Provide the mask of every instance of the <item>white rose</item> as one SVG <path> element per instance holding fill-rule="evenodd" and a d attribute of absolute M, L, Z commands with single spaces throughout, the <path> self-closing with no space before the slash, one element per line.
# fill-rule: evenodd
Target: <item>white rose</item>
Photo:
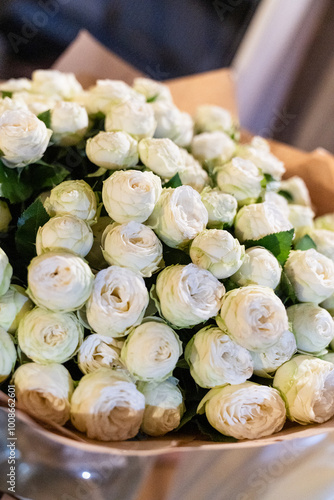
<path fill-rule="evenodd" d="M 74 215 L 71 214 L 53 217 L 41 227 L 39 227 L 36 237 L 36 248 L 37 256 L 48 251 L 69 250 L 83 257 L 87 255 L 93 244 L 93 233 L 91 227 L 83 220 Z"/>
<path fill-rule="evenodd" d="M 270 152 L 270 147 L 267 141 L 261 137 L 257 136 L 252 139 L 251 144 L 247 144 L 240 147 L 237 152 L 237 155 L 241 157 L 249 160 L 253 162 L 263 173 L 271 175 L 275 181 L 280 181 L 285 171 L 284 163 L 275 156 Z"/>
<path fill-rule="evenodd" d="M 108 267 L 108 265 L 104 258 L 102 253 L 101 242 L 102 236 L 104 231 L 106 227 L 112 223 L 111 217 L 107 216 L 103 216 L 98 219 L 97 223 L 92 226 L 93 233 L 94 239 L 92 247 L 89 253 L 85 257 L 92 269 L 96 270 L 100 270 L 104 268 Z"/>
<path fill-rule="evenodd" d="M 197 107 L 194 119 L 195 123 L 195 127 L 197 132 L 205 132 L 222 131 L 228 134 L 230 134 L 233 129 L 233 121 L 231 113 L 227 110 L 219 106 L 211 105 L 202 105 Z"/>
<path fill-rule="evenodd" d="M 212 389 L 208 392 L 199 405 L 198 412 L 205 413 L 210 424 L 219 432 L 225 435 L 233 437 L 237 439 L 256 439 L 273 434 L 281 430 L 286 420 L 286 411 L 284 402 L 278 391 L 270 387 L 260 385 L 250 382 L 244 382 L 243 384 L 227 386 Z"/>
<path fill-rule="evenodd" d="M 108 226 L 105 230 L 102 237 L 102 242 L 103 256 L 110 265 L 116 265 L 131 269 L 144 277 L 149 277 L 155 272 L 161 268 L 163 256 L 163 248 L 160 241 L 153 231 L 148 227 L 135 221 L 131 221 L 120 225 L 116 223 Z"/>
<path fill-rule="evenodd" d="M 310 356 L 300 355 L 293 358 L 279 367 L 275 375 L 273 384 L 280 392 L 284 398 L 287 406 L 287 415 L 289 419 L 303 425 L 311 423 L 322 423 L 330 419 L 334 414 L 334 367 L 332 363 Z"/>
<path fill-rule="evenodd" d="M 236 157 L 229 162 L 217 167 L 217 184 L 221 191 L 234 196 L 240 204 L 245 204 L 254 203 L 259 196 L 262 190 L 261 182 L 263 179 L 263 175 L 257 166 L 251 161 Z"/>
<path fill-rule="evenodd" d="M 309 192 L 304 180 L 298 176 L 293 176 L 286 180 L 281 180 L 280 190 L 289 194 L 292 199 L 294 204 L 309 206 L 311 206 L 311 201 Z"/>
<path fill-rule="evenodd" d="M 244 206 L 238 211 L 235 221 L 235 236 L 242 242 L 248 240 L 257 240 L 262 238 L 267 235 L 292 229 L 292 225 L 287 218 L 276 205 L 269 202 L 263 202 Z"/>
<path fill-rule="evenodd" d="M 133 220 L 137 222 L 145 222 L 151 214 L 159 198 L 162 191 L 161 182 L 160 178 L 151 172 L 143 172 L 136 170 L 128 170 L 126 171 L 116 171 L 103 183 L 102 194 L 103 203 L 110 217 L 118 223 L 124 223 Z"/>
<path fill-rule="evenodd" d="M 174 248 L 187 246 L 190 241 L 200 232 L 204 230 L 208 221 L 208 213 L 202 201 L 199 193 L 189 186 L 181 186 L 174 189 L 170 188 L 164 189 L 151 215 L 147 221 L 147 223 L 157 234 L 161 240 L 169 246 Z"/>
<path fill-rule="evenodd" d="M 178 427 L 180 421 L 185 409 L 182 394 L 180 390 L 177 386 L 178 380 L 173 377 L 171 377 L 166 380 L 161 382 L 138 382 L 138 390 L 144 394 L 145 398 L 145 408 L 143 420 L 141 426 L 142 431 L 151 436 L 162 436 Z"/>
<path fill-rule="evenodd" d="M 241 266 L 236 273 L 232 276 L 232 280 L 239 286 L 254 285 L 258 285 L 275 289 L 279 284 L 281 277 L 282 269 L 276 257 L 268 250 L 262 247 L 255 246 L 246 250 L 244 259 Z"/>
<path fill-rule="evenodd" d="M 269 202 L 272 204 L 276 205 L 285 216 L 287 218 L 289 218 L 289 204 L 286 198 L 278 193 L 273 191 L 266 191 L 264 194 L 263 201 Z"/>
<path fill-rule="evenodd" d="M 161 381 L 166 379 L 171 375 L 182 352 L 182 344 L 178 336 L 173 329 L 163 322 L 151 319 L 153 321 L 147 321 L 132 329 L 126 340 L 121 352 L 121 359 L 133 377 L 138 380 L 147 381 Z"/>
<path fill-rule="evenodd" d="M 32 79 L 31 92 L 34 93 L 43 94 L 52 96 L 55 94 L 64 99 L 70 99 L 83 90 L 80 84 L 73 73 L 65 73 L 55 70 L 35 70 L 32 74 Z"/>
<path fill-rule="evenodd" d="M 107 114 L 110 108 L 114 104 L 118 104 L 131 98 L 135 98 L 145 100 L 140 93 L 138 93 L 127 84 L 120 80 L 115 80 L 106 79 L 102 80 L 97 80 L 95 85 L 86 92 L 77 97 L 82 100 L 87 110 L 88 114 L 95 114 L 100 113 Z"/>
<path fill-rule="evenodd" d="M 197 332 L 188 343 L 185 352 L 185 358 L 190 367 L 191 376 L 200 387 L 211 388 L 227 384 L 239 384 L 244 382 L 253 375 L 253 365 L 250 353 L 244 348 L 236 343 L 232 340 L 218 328 L 214 326 L 207 326 Z"/>
<path fill-rule="evenodd" d="M 205 132 L 195 135 L 191 143 L 191 151 L 194 157 L 195 157 L 200 161 L 209 161 L 218 159 L 222 161 L 225 161 L 232 157 L 236 148 L 235 143 L 226 133 L 219 131 L 213 132 Z"/>
<path fill-rule="evenodd" d="M 194 124 L 191 115 L 185 112 L 181 112 L 178 121 L 178 125 L 176 128 L 175 133 L 172 139 L 177 145 L 184 148 L 189 147 L 193 138 L 194 130 Z"/>
<path fill-rule="evenodd" d="M 167 138 L 158 139 L 156 138 L 146 138 L 148 139 L 143 139 L 139 142 L 138 149 L 141 161 L 145 166 L 161 177 L 169 179 L 179 172 L 183 166 L 181 153 L 179 147 L 174 142 Z"/>
<path fill-rule="evenodd" d="M 275 372 L 282 364 L 291 359 L 297 350 L 296 340 L 294 335 L 290 330 L 286 330 L 275 344 L 265 350 L 266 351 L 258 352 L 250 351 L 253 362 L 254 370 L 255 375 L 266 378 L 273 378 Z"/>
<path fill-rule="evenodd" d="M 18 92 L 13 95 L 12 99 L 17 103 L 19 108 L 22 108 L 21 104 L 24 103 L 27 108 L 31 112 L 36 116 L 47 111 L 51 110 L 55 106 L 57 102 L 61 101 L 61 97 L 54 95 L 51 97 L 46 95 L 29 93 L 31 92 L 21 91 L 23 92 Z"/>
<path fill-rule="evenodd" d="M 118 131 L 120 130 L 128 133 L 137 140 L 147 137 L 153 137 L 156 127 L 156 123 L 153 110 L 150 104 L 143 102 L 138 99 L 129 99 L 117 104 L 112 104 L 106 115 L 105 124 L 105 130 L 109 132 L 112 131 Z"/>
<path fill-rule="evenodd" d="M 224 193 L 218 188 L 212 189 L 208 187 L 201 192 L 201 199 L 208 212 L 208 218 L 209 216 L 207 227 L 214 229 L 223 229 L 232 226 L 237 212 L 238 203 L 234 196 Z"/>
<path fill-rule="evenodd" d="M 303 251 L 299 250 L 295 251 L 291 251 L 288 259 L 285 264 L 284 269 L 292 284 L 297 297 L 300 302 L 311 302 L 318 304 L 331 296 L 334 292 L 334 262 L 314 249 Z"/>
<path fill-rule="evenodd" d="M 90 295 L 93 284 L 93 275 L 88 265 L 81 257 L 69 252 L 55 252 L 51 251 L 33 258 L 28 268 L 28 294 L 35 304 L 41 307 L 52 311 L 69 312 L 81 308 Z"/>
<path fill-rule="evenodd" d="M 5 111 L 9 110 L 13 111 L 14 110 L 23 110 L 27 111 L 28 107 L 24 100 L 20 98 L 12 98 L 6 97 L 2 99 L 0 99 L 0 115 L 2 115 Z"/>
<path fill-rule="evenodd" d="M 325 215 L 317 217 L 314 221 L 314 227 L 317 229 L 326 229 L 332 231 L 334 231 L 334 213 L 330 213 Z"/>
<path fill-rule="evenodd" d="M 108 337 L 104 337 L 97 334 L 90 334 L 85 339 L 81 345 L 78 352 L 78 365 L 81 371 L 85 374 L 91 373 L 102 367 L 112 368 L 110 369 L 124 368 L 124 367 L 120 359 L 121 348 L 123 347 L 124 341 Z"/>
<path fill-rule="evenodd" d="M 80 431 L 86 433 L 89 438 L 104 441 L 119 441 L 133 438 L 138 432 L 142 421 L 145 405 L 145 399 L 142 393 L 138 391 L 130 377 L 124 372 L 112 370 L 108 368 L 101 368 L 93 372 L 83 376 L 74 392 L 71 401 L 71 423 Z"/>
<path fill-rule="evenodd" d="M 331 295 L 331 296 L 320 303 L 320 306 L 327 310 L 331 315 L 332 316 L 334 317 L 334 294 Z"/>
<path fill-rule="evenodd" d="M 121 337 L 127 335 L 129 328 L 139 324 L 142 320 L 149 301 L 148 293 L 143 278 L 129 269 L 123 268 L 116 266 L 112 266 L 101 271 L 96 275 L 93 290 L 86 306 L 87 319 L 92 329 L 102 336 L 115 337 Z"/>
<path fill-rule="evenodd" d="M 306 232 L 311 237 L 315 244 L 318 252 L 324 255 L 333 261 L 334 261 L 334 231 L 329 230 L 325 229 L 311 229 Z"/>
<path fill-rule="evenodd" d="M 156 123 L 156 128 L 154 133 L 154 137 L 159 138 L 168 138 L 173 140 L 181 134 L 182 136 L 182 127 L 184 119 L 181 112 L 173 103 L 165 101 L 158 100 L 151 103 L 150 105 L 153 111 Z"/>
<path fill-rule="evenodd" d="M 205 186 L 209 185 L 209 177 L 207 173 L 196 159 L 184 149 L 180 148 L 183 166 L 181 170 L 179 171 L 179 175 L 182 185 L 188 185 L 200 193 L 201 193 Z"/>
<path fill-rule="evenodd" d="M 0 297 L 0 327 L 4 328 L 7 332 L 11 333 L 15 333 L 19 323 L 24 314 L 31 309 L 33 305 L 28 296 L 27 296 L 23 287 L 16 285 L 11 285 L 6 293 Z"/>
<path fill-rule="evenodd" d="M 190 255 L 192 262 L 201 268 L 209 270 L 216 278 L 221 279 L 228 278 L 238 270 L 242 264 L 245 253 L 244 245 L 240 245 L 239 241 L 231 235 L 228 231 L 216 229 L 207 229 L 198 234 L 191 243 L 190 250 Z"/>
<path fill-rule="evenodd" d="M 17 332 L 19 348 L 33 361 L 41 364 L 58 363 L 64 363 L 73 357 L 78 350 L 83 340 L 84 334 L 84 329 L 74 313 L 63 313 L 47 311 L 47 310 L 36 307 L 21 319 Z"/>
<path fill-rule="evenodd" d="M 55 105 L 51 111 L 51 128 L 53 132 L 52 137 L 52 141 L 57 144 L 63 146 L 71 146 L 77 144 L 84 136 L 88 128 L 88 115 L 85 108 L 74 102 L 70 102 L 60 101 Z"/>
<path fill-rule="evenodd" d="M 12 218 L 8 205 L 4 200 L 0 200 L 0 232 L 6 232 L 8 231 L 8 227 L 12 219 Z"/>
<path fill-rule="evenodd" d="M 84 180 L 70 180 L 62 182 L 52 189 L 49 196 L 44 203 L 44 208 L 51 217 L 58 215 L 70 214 L 78 217 L 90 223 L 94 223 L 96 216 L 97 204 L 95 194 L 91 187 Z"/>
<path fill-rule="evenodd" d="M 223 299 L 220 314 L 216 319 L 219 327 L 224 331 L 229 334 L 232 339 L 242 346 L 248 349 L 261 352 L 274 345 L 285 331 L 289 329 L 287 314 L 284 305 L 271 288 L 264 287 L 256 285 L 250 285 L 227 292 Z"/>
<path fill-rule="evenodd" d="M 311 303 L 306 303 L 302 304 L 297 304 L 287 308 L 287 312 L 291 327 L 296 339 L 298 350 L 305 353 L 317 355 L 322 353 L 333 339 L 334 337 L 334 322 L 329 312 L 323 308 Z"/>
<path fill-rule="evenodd" d="M 73 382 L 68 371 L 63 365 L 54 363 L 46 365 L 34 363 L 25 363 L 18 368 L 15 372 L 13 378 L 15 386 L 16 397 L 21 408 L 34 417 L 49 422 L 53 422 L 59 425 L 64 425 L 70 417 L 70 401 L 73 390 Z"/>
<path fill-rule="evenodd" d="M 293 204 L 288 204 L 289 213 L 288 217 L 290 222 L 295 229 L 308 228 L 313 226 L 313 220 L 315 215 L 313 211 L 309 206 Z"/>
<path fill-rule="evenodd" d="M 0 117 L 0 149 L 2 153 L 1 159 L 6 166 L 10 168 L 21 167 L 37 161 L 42 157 L 47 148 L 52 131 L 48 129 L 42 121 L 37 118 L 34 114 L 29 111 L 21 110 L 7 110 Z"/>
<path fill-rule="evenodd" d="M 138 142 L 128 134 L 120 131 L 118 132 L 100 132 L 93 137 L 87 140 L 86 147 L 86 154 L 90 161 L 99 167 L 111 170 L 116 170 L 134 167 L 138 162 Z"/>
<path fill-rule="evenodd" d="M 17 357 L 17 354 L 14 343 L 10 335 L 0 326 L 0 384 L 10 375 L 15 365 Z"/>
<path fill-rule="evenodd" d="M 13 271 L 12 267 L 5 252 L 3 251 L 1 247 L 0 248 L 0 296 L 5 294 L 9 288 Z"/>
<path fill-rule="evenodd" d="M 163 101 L 172 102 L 172 97 L 168 86 L 157 81 L 148 78 L 140 77 L 136 77 L 133 82 L 133 87 L 135 91 L 140 93 L 144 95 L 146 100 L 149 102 Z"/>
<path fill-rule="evenodd" d="M 220 308 L 225 289 L 224 285 L 217 280 L 209 271 L 200 268 L 193 264 L 187 265 L 178 265 L 170 266 L 159 273 L 156 284 L 156 293 L 159 300 L 162 313 L 167 320 L 178 327 L 189 327 L 205 321 L 215 316 L 218 312 Z"/>
<path fill-rule="evenodd" d="M 24 90 L 29 91 L 31 88 L 31 82 L 32 81 L 27 78 L 12 78 L 10 79 L 0 83 L 0 91 L 11 92 L 23 91 Z"/>

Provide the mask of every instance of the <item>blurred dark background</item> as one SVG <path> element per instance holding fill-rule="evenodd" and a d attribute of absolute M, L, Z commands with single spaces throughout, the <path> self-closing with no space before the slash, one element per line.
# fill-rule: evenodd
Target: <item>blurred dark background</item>
<path fill-rule="evenodd" d="M 177 77 L 230 65 L 246 30 L 261 0 L 181 0 L 142 0 L 137 2 L 128 0 L 1 0 L 0 9 L 0 29 L 4 55 L 2 63 L 2 79 L 14 76 L 30 75 L 32 68 L 48 68 L 71 42 L 81 28 L 87 28 L 97 39 L 134 66 L 155 78 L 162 79 Z"/>

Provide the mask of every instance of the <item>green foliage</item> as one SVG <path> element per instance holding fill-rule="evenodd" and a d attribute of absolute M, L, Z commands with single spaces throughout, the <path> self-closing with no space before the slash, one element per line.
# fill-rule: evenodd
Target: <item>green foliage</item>
<path fill-rule="evenodd" d="M 254 246 L 261 246 L 271 251 L 282 265 L 284 264 L 288 257 L 292 246 L 292 242 L 294 234 L 294 228 L 289 230 L 280 232 L 267 235 L 260 239 L 256 240 L 248 240 L 243 243 L 247 249 Z"/>
<path fill-rule="evenodd" d="M 178 173 L 177 173 L 163 186 L 166 188 L 175 188 L 183 185 L 182 184 L 180 177 Z"/>
<path fill-rule="evenodd" d="M 315 243 L 311 237 L 307 234 L 306 233 L 294 246 L 295 250 L 300 250 L 304 251 L 310 249 L 315 249 L 317 248 Z"/>
<path fill-rule="evenodd" d="M 51 127 L 51 112 L 52 111 L 48 110 L 44 112 L 43 112 L 38 115 L 37 114 L 37 118 L 43 122 L 49 130 Z"/>
<path fill-rule="evenodd" d="M 37 198 L 21 215 L 18 220 L 15 238 L 16 247 L 18 254 L 24 258 L 24 260 L 30 261 L 36 254 L 35 244 L 37 232 L 40 226 L 44 225 L 50 218 L 45 210 L 40 198 Z"/>

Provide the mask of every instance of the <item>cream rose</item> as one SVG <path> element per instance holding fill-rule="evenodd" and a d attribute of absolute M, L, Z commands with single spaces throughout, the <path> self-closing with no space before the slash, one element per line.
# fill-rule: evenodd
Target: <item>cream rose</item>
<path fill-rule="evenodd" d="M 28 268 L 28 294 L 35 304 L 43 308 L 53 311 L 68 312 L 80 309 L 90 296 L 93 285 L 93 275 L 88 265 L 81 257 L 69 252 L 51 252 L 51 251 L 33 258 Z"/>
<path fill-rule="evenodd" d="M 177 386 L 178 380 L 173 377 L 171 377 L 166 380 L 161 382 L 138 382 L 138 389 L 145 395 L 145 408 L 143 420 L 141 426 L 142 431 L 151 436 L 162 436 L 178 427 L 182 416 L 185 410 L 182 393 Z"/>
<path fill-rule="evenodd" d="M 287 308 L 287 312 L 291 327 L 296 339 L 298 350 L 305 353 L 317 355 L 322 353 L 333 339 L 334 337 L 334 322 L 330 313 L 321 307 L 311 303 L 306 303 L 302 304 L 297 304 Z"/>
<path fill-rule="evenodd" d="M 149 277 L 155 272 L 161 268 L 163 264 L 163 248 L 160 241 L 153 231 L 148 227 L 135 221 L 131 221 L 120 225 L 116 223 L 107 226 L 103 234 L 101 243 L 104 257 L 110 265 L 116 265 L 129 268 L 138 273 L 144 277 Z"/>
<path fill-rule="evenodd" d="M 211 388 L 227 384 L 239 384 L 244 382 L 253 375 L 253 365 L 250 353 L 244 348 L 236 343 L 232 340 L 218 328 L 214 326 L 207 326 L 198 331 L 187 344 L 185 351 L 185 358 L 190 367 L 190 372 L 195 381 L 200 387 Z"/>
<path fill-rule="evenodd" d="M 130 377 L 123 372 L 112 370 L 108 368 L 101 368 L 84 376 L 80 381 L 72 396 L 71 405 L 71 423 L 80 431 L 86 433 L 89 438 L 104 441 L 119 441 L 133 438 L 138 432 L 142 421 L 145 405 L 145 399 L 142 393 L 138 391 Z"/>
<path fill-rule="evenodd" d="M 184 248 L 199 233 L 205 229 L 208 221 L 208 214 L 206 209 L 201 200 L 199 193 L 189 186 L 181 186 L 174 189 L 170 188 L 164 189 L 151 215 L 147 221 L 147 223 L 156 233 L 161 240 L 169 246 L 175 248 Z"/>
<path fill-rule="evenodd" d="M 212 189 L 208 187 L 201 192 L 201 199 L 208 212 L 208 222 L 207 227 L 211 229 L 223 229 L 232 226 L 237 212 L 238 203 L 235 197 L 229 194 L 221 192 L 219 188 Z"/>
<path fill-rule="evenodd" d="M 241 266 L 245 255 L 245 249 L 243 245 L 240 245 L 239 241 L 231 235 L 228 231 L 216 229 L 207 229 L 198 234 L 191 243 L 190 250 L 190 255 L 192 262 L 201 268 L 209 270 L 216 278 L 221 279 L 227 278 L 234 274 Z"/>
<path fill-rule="evenodd" d="M 101 168 L 112 170 L 117 170 L 134 167 L 138 162 L 138 142 L 128 134 L 120 131 L 116 132 L 104 132 L 102 131 L 93 137 L 87 140 L 86 147 L 86 154 L 90 161 Z"/>
<path fill-rule="evenodd" d="M 16 397 L 21 408 L 34 417 L 49 422 L 53 422 L 59 425 L 64 425 L 70 417 L 70 400 L 74 389 L 72 380 L 69 372 L 63 365 L 54 363 L 46 365 L 34 363 L 25 363 L 18 368 L 14 373 L 13 380 L 15 387 Z"/>
<path fill-rule="evenodd" d="M 143 278 L 129 269 L 116 266 L 112 266 L 101 271 L 96 275 L 93 290 L 86 306 L 86 311 L 88 323 L 99 335 L 110 337 L 121 337 L 127 335 L 129 328 L 140 323 L 143 317 L 149 301 L 148 293 Z"/>
<path fill-rule="evenodd" d="M 256 439 L 273 434 L 281 430 L 286 420 L 286 411 L 284 402 L 278 391 L 270 387 L 260 385 L 250 382 L 246 382 L 238 385 L 229 385 L 213 389 L 208 392 L 201 402 L 198 409 L 199 413 L 205 413 L 210 424 L 219 432 L 225 435 L 233 437 L 237 439 Z"/>
<path fill-rule="evenodd" d="M 0 384 L 10 375 L 15 365 L 17 357 L 17 354 L 14 343 L 11 336 L 0 326 Z"/>
<path fill-rule="evenodd" d="M 5 294 L 8 291 L 10 284 L 13 272 L 13 269 L 10 263 L 6 254 L 2 249 L 0 246 L 0 296 Z"/>
<path fill-rule="evenodd" d="M 60 101 L 55 105 L 51 111 L 51 128 L 53 132 L 52 137 L 53 142 L 61 146 L 71 146 L 77 144 L 84 136 L 88 128 L 88 115 L 85 108 L 74 102 L 68 102 Z"/>
<path fill-rule="evenodd" d="M 275 344 L 280 338 L 284 331 L 289 329 L 287 313 L 283 304 L 271 288 L 254 285 L 250 285 L 227 292 L 223 299 L 220 314 L 217 318 L 218 326 L 240 345 L 248 349 L 261 352 Z"/>
<path fill-rule="evenodd" d="M 124 223 L 133 220 L 137 222 L 145 222 L 151 214 L 159 198 L 162 191 L 161 182 L 160 178 L 151 172 L 142 172 L 137 170 L 116 171 L 103 183 L 102 196 L 104 205 L 110 217 L 118 223 Z"/>
<path fill-rule="evenodd" d="M 212 132 L 204 132 L 194 136 L 191 145 L 191 153 L 201 162 L 214 160 L 225 161 L 230 159 L 235 152 L 236 146 L 234 141 L 226 134 L 220 131 L 216 131 Z"/>
<path fill-rule="evenodd" d="M 16 332 L 19 323 L 22 318 L 34 305 L 26 294 L 23 287 L 16 285 L 11 285 L 6 293 L 0 297 L 0 327 L 4 328 L 8 332 L 12 334 Z"/>
<path fill-rule="evenodd" d="M 124 344 L 121 353 L 121 359 L 133 377 L 138 380 L 147 381 L 161 381 L 166 379 L 171 375 L 182 352 L 182 345 L 180 339 L 173 329 L 163 322 L 153 319 L 149 320 L 132 329 Z"/>
<path fill-rule="evenodd" d="M 90 223 L 95 222 L 97 207 L 97 203 L 94 191 L 92 189 L 84 180 L 70 180 L 62 182 L 52 189 L 49 196 L 44 203 L 44 208 L 51 217 L 58 215 L 70 214 L 78 217 Z"/>
<path fill-rule="evenodd" d="M 156 123 L 153 110 L 150 105 L 150 104 L 143 102 L 137 98 L 131 98 L 116 104 L 112 104 L 106 115 L 105 126 L 105 130 L 109 132 L 120 130 L 126 132 L 138 140 L 148 137 L 153 137 L 156 127 Z"/>
<path fill-rule="evenodd" d="M 156 294 L 159 301 L 162 314 L 169 322 L 178 327 L 189 327 L 203 322 L 216 315 L 220 308 L 225 289 L 224 285 L 217 280 L 209 271 L 200 268 L 192 263 L 188 265 L 177 265 L 169 266 L 159 273 L 156 284 Z"/>
<path fill-rule="evenodd" d="M 247 249 L 242 263 L 240 267 L 237 271 L 231 278 L 238 286 L 254 285 L 258 285 L 275 289 L 280 282 L 282 269 L 276 257 L 268 250 L 262 247 L 255 246 Z"/>
<path fill-rule="evenodd" d="M 275 344 L 265 350 L 266 351 L 258 352 L 250 351 L 254 368 L 254 374 L 266 378 L 273 378 L 275 371 L 284 363 L 290 360 L 297 350 L 296 340 L 294 335 L 290 330 L 286 330 Z"/>
<path fill-rule="evenodd" d="M 284 269 L 292 284 L 297 297 L 300 302 L 312 302 L 318 304 L 331 296 L 334 292 L 334 262 L 314 249 L 304 251 L 299 250 L 295 251 L 291 251 L 288 259 L 285 264 Z"/>
<path fill-rule="evenodd" d="M 84 334 L 84 329 L 74 313 L 62 313 L 49 311 L 36 307 L 25 315 L 20 321 L 17 333 L 19 347 L 29 358 L 35 362 L 42 364 L 57 363 L 64 363 L 73 357 L 78 350 L 83 340 Z"/>
<path fill-rule="evenodd" d="M 83 90 L 80 84 L 73 73 L 65 73 L 55 70 L 35 70 L 32 74 L 31 91 L 32 93 L 43 94 L 52 96 L 57 95 L 64 99 L 70 99 Z"/>
<path fill-rule="evenodd" d="M 86 256 L 90 250 L 93 244 L 93 233 L 91 227 L 82 219 L 74 215 L 67 214 L 65 215 L 52 217 L 49 221 L 39 228 L 36 237 L 36 248 L 37 256 L 48 251 L 69 250 L 77 254 L 82 257 Z"/>
<path fill-rule="evenodd" d="M 120 359 L 120 355 L 124 342 L 124 341 L 108 337 L 104 337 L 97 334 L 90 334 L 85 339 L 81 345 L 78 352 L 78 365 L 81 371 L 85 374 L 91 373 L 102 367 L 112 368 L 110 369 L 124 368 L 124 367 Z"/>
<path fill-rule="evenodd" d="M 248 240 L 257 240 L 269 234 L 285 231 L 292 229 L 292 226 L 288 219 L 277 206 L 269 202 L 265 202 L 261 203 L 251 204 L 241 208 L 236 217 L 235 222 L 235 236 L 242 242 Z"/>
<path fill-rule="evenodd" d="M 44 153 L 47 148 L 52 131 L 48 129 L 42 121 L 37 118 L 34 114 L 29 111 L 23 110 L 7 110 L 0 117 L 0 149 L 2 153 L 2 160 L 5 165 L 10 168 L 22 167 L 35 162 L 41 159 Z"/>
<path fill-rule="evenodd" d="M 163 178 L 169 179 L 175 175 L 176 173 L 180 171 L 183 165 L 181 153 L 179 147 L 171 140 L 167 138 L 157 139 L 159 138 L 148 138 L 140 140 L 138 147 L 139 155 L 141 160 L 144 165 L 156 174 Z"/>
<path fill-rule="evenodd" d="M 293 358 L 279 367 L 275 375 L 273 384 L 280 392 L 284 398 L 287 408 L 287 415 L 289 419 L 303 425 L 311 423 L 322 423 L 330 419 L 334 414 L 334 364 L 311 356 L 300 355 Z"/>

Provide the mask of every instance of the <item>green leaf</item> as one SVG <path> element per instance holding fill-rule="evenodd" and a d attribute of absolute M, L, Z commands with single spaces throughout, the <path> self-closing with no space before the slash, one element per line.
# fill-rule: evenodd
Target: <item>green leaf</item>
<path fill-rule="evenodd" d="M 13 92 L 9 91 L 1 91 L 3 100 L 6 97 L 12 98 Z"/>
<path fill-rule="evenodd" d="M 254 246 L 261 246 L 267 249 L 273 253 L 280 263 L 283 265 L 287 259 L 290 252 L 292 246 L 292 242 L 294 234 L 294 229 L 292 229 L 264 236 L 263 238 L 256 240 L 248 240 L 243 243 L 247 249 Z"/>
<path fill-rule="evenodd" d="M 293 201 L 294 201 L 292 196 L 291 193 L 285 190 L 281 190 L 277 192 L 279 193 L 278 194 L 284 197 L 288 202 L 293 203 Z"/>
<path fill-rule="evenodd" d="M 49 110 L 46 111 L 41 113 L 36 117 L 40 120 L 43 121 L 47 128 L 51 129 L 51 111 Z"/>
<path fill-rule="evenodd" d="M 180 177 L 178 173 L 177 173 L 163 186 L 166 188 L 175 188 L 183 185 L 182 184 Z"/>
<path fill-rule="evenodd" d="M 238 442 L 235 438 L 228 436 L 223 435 L 211 426 L 204 415 L 203 416 L 199 416 L 196 420 L 197 425 L 199 430 L 203 434 L 208 438 L 213 441 L 220 442 Z"/>
<path fill-rule="evenodd" d="M 21 177 L 21 172 L 16 168 L 7 168 L 0 159 L 0 186 L 1 196 L 5 197 L 12 203 L 19 203 L 26 200 L 31 196 L 33 192 L 33 188 L 30 183 L 22 182 Z"/>
<path fill-rule="evenodd" d="M 266 173 L 264 173 L 264 176 L 261 182 L 261 186 L 262 188 L 266 188 L 269 183 L 275 181 L 274 177 L 270 174 Z"/>
<path fill-rule="evenodd" d="M 183 357 L 182 359 L 178 359 L 180 360 L 178 361 L 176 367 L 178 368 L 185 369 L 189 369 L 189 366 L 187 362 Z"/>
<path fill-rule="evenodd" d="M 157 99 L 158 95 L 158 94 L 155 95 L 149 98 L 146 99 L 147 103 L 151 103 L 155 101 Z"/>
<path fill-rule="evenodd" d="M 18 252 L 25 260 L 30 261 L 36 254 L 35 244 L 37 232 L 40 226 L 44 225 L 50 218 L 45 209 L 39 197 L 20 215 L 17 225 L 18 228 L 16 232 L 15 239 L 16 247 Z"/>
<path fill-rule="evenodd" d="M 290 301 L 294 304 L 298 303 L 298 300 L 294 289 L 292 284 L 290 280 L 284 271 L 283 270 L 281 277 L 280 283 L 276 291 L 275 292 L 285 305 L 288 301 Z"/>
<path fill-rule="evenodd" d="M 55 187 L 57 185 L 63 181 L 69 174 L 69 171 L 62 165 L 58 163 L 52 164 L 45 163 L 45 162 L 41 160 L 35 164 L 26 167 L 26 177 L 28 177 L 33 187 L 35 187 L 34 192 L 37 194 L 39 194 L 41 190 Z"/>
<path fill-rule="evenodd" d="M 175 432 L 179 430 L 188 423 L 195 417 L 196 417 L 197 413 L 198 402 L 194 401 L 193 401 L 188 405 L 187 403 L 187 408 L 181 419 L 179 426 L 175 429 Z"/>
<path fill-rule="evenodd" d="M 295 250 L 300 250 L 304 251 L 310 249 L 316 249 L 317 247 L 313 239 L 307 234 L 305 234 L 294 246 Z"/>

